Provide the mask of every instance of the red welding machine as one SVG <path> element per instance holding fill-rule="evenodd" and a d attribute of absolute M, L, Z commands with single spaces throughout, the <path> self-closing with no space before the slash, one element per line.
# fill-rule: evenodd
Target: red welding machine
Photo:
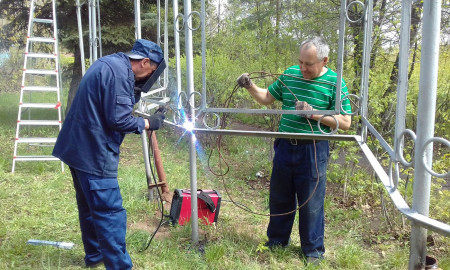
<path fill-rule="evenodd" d="M 203 223 L 207 225 L 212 223 L 217 222 L 220 206 L 221 201 L 221 197 L 219 193 L 215 190 L 197 190 L 198 213 L 198 217 Z M 183 225 L 190 221 L 191 215 L 191 193 L 190 189 L 176 189 L 173 196 L 172 203 L 170 211 L 170 218 L 173 225 L 180 224 L 178 225 Z"/>

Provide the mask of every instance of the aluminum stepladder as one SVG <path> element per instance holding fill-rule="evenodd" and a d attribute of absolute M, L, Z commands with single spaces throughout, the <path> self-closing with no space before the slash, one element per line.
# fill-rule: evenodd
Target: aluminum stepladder
<path fill-rule="evenodd" d="M 62 123 L 59 63 L 56 16 L 56 7 L 55 0 L 50 0 L 37 11 L 36 1 L 42 3 L 43 1 L 35 0 L 31 0 L 30 13 L 24 58 L 24 62 L 16 132 L 12 168 L 13 173 L 15 170 L 16 162 L 21 161 L 60 161 L 62 171 L 64 171 L 64 164 L 57 158 L 52 156 L 51 154 L 57 135 L 61 129 Z M 42 16 L 41 11 L 51 3 L 51 18 L 36 18 L 36 16 Z"/>

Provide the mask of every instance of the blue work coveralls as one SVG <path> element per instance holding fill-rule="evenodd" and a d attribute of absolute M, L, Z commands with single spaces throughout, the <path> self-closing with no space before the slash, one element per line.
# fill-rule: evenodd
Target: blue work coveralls
<path fill-rule="evenodd" d="M 135 81 L 129 58 L 122 52 L 99 58 L 88 70 L 82 80 L 58 137 L 52 154 L 70 166 L 73 178 L 77 201 L 82 238 L 86 255 L 85 260 L 86 265 L 91 265 L 103 261 L 107 269 L 131 269 L 132 265 L 130 257 L 126 250 L 125 240 L 126 228 L 126 211 L 123 207 L 117 176 L 119 159 L 119 149 L 126 133 L 141 133 L 145 127 L 144 118 L 131 116 L 137 98 L 134 94 L 134 87 Z"/>

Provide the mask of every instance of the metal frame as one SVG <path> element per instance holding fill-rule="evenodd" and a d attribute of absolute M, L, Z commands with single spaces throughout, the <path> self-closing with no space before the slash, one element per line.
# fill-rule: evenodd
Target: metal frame
<path fill-rule="evenodd" d="M 417 115 L 417 135 L 412 131 L 405 129 L 406 107 L 406 96 L 408 84 L 407 71 L 408 73 L 410 24 L 412 0 L 403 0 L 400 43 L 399 81 L 397 87 L 397 102 L 394 147 L 390 146 L 368 120 L 368 103 L 369 73 L 372 29 L 373 0 L 358 1 L 347 4 L 347 0 L 341 0 L 337 65 L 338 81 L 335 111 L 321 111 L 326 114 L 338 114 L 341 107 L 341 85 L 343 64 L 345 21 L 351 21 L 347 14 L 351 5 L 360 4 L 364 9 L 363 15 L 358 21 L 364 22 L 364 47 L 360 94 L 361 133 L 357 135 L 313 134 L 304 134 L 269 132 L 260 132 L 236 130 L 221 130 L 216 127 L 209 127 L 203 122 L 204 128 L 194 128 L 190 133 L 190 144 L 189 149 L 191 190 L 197 190 L 195 133 L 205 133 L 239 136 L 273 137 L 354 141 L 358 143 L 398 210 L 411 220 L 412 226 L 409 270 L 425 264 L 426 248 L 426 230 L 429 229 L 448 237 L 450 236 L 450 225 L 428 218 L 431 175 L 441 177 L 449 174 L 440 175 L 431 171 L 432 155 L 432 142 L 444 143 L 448 148 L 450 144 L 446 139 L 433 137 L 437 82 L 437 67 L 439 51 L 439 35 L 441 0 L 424 1 L 422 54 L 421 65 L 420 79 L 418 107 L 423 108 Z M 175 50 L 175 63 L 177 98 L 173 103 L 173 108 L 180 113 L 176 120 L 164 122 L 170 125 L 182 128 L 182 121 L 195 122 L 199 114 L 214 115 L 219 122 L 218 112 L 255 114 L 296 114 L 280 110 L 254 110 L 250 109 L 208 108 L 206 102 L 206 53 L 205 30 L 205 1 L 201 0 L 201 12 L 191 11 L 191 0 L 184 0 L 184 14 L 178 14 L 178 0 L 174 0 L 173 7 Z M 406 166 L 414 166 L 415 177 L 412 207 L 408 206 L 398 190 L 399 174 L 399 164 Z M 192 35 L 201 27 L 202 42 L 202 93 L 194 92 L 194 82 L 193 51 Z M 391 165 L 388 174 L 382 167 L 365 142 L 369 132 L 375 136 L 391 159 Z M 157 104 L 168 103 L 167 99 L 161 101 L 161 95 L 165 97 L 168 83 L 168 73 L 164 73 L 164 83 L 143 99 L 143 106 L 139 107 L 142 115 Z M 407 133 L 415 142 L 415 162 L 408 163 L 402 158 L 403 138 Z M 186 93 L 182 91 L 179 31 L 185 33 L 186 77 Z M 194 191 L 192 201 L 192 240 L 194 244 L 198 243 L 198 226 L 196 193 Z M 135 0 L 136 24 L 136 37 L 140 38 L 140 0 Z M 167 30 L 168 0 L 165 0 L 164 51 L 168 52 Z M 201 17 L 201 26 L 192 29 L 192 18 L 195 14 Z M 190 105 L 185 109 L 178 99 L 183 95 Z M 183 109 L 189 110 L 190 119 L 183 119 L 182 114 Z M 201 105 L 195 108 L 195 94 L 201 97 Z M 160 42 L 160 24 L 158 24 L 158 42 Z M 143 134 L 142 139 L 144 150 L 146 142 Z M 158 17 L 160 12 L 158 0 Z M 148 154 L 145 163 L 148 164 Z"/>

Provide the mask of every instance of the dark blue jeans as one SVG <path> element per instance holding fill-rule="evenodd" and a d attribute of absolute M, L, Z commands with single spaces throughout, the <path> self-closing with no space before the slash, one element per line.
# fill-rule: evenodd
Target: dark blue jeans
<path fill-rule="evenodd" d="M 299 209 L 299 231 L 302 250 L 305 256 L 312 257 L 322 257 L 325 251 L 324 242 L 324 202 L 326 182 L 326 172 L 329 153 L 329 145 L 328 141 L 316 141 L 315 146 L 312 144 L 292 145 L 289 140 L 281 139 L 276 139 L 274 144 L 275 154 L 273 162 L 273 167 L 270 185 L 270 214 L 277 214 L 285 213 L 296 209 L 297 205 L 302 205 L 310 196 L 311 198 L 304 206 Z M 268 246 L 278 245 L 288 245 L 295 217 L 295 212 L 289 215 L 271 216 L 267 231 L 267 235 L 269 239 Z"/>
<path fill-rule="evenodd" d="M 72 174 L 76 195 L 82 239 L 85 252 L 85 261 L 86 265 L 91 265 L 103 260 L 106 269 L 132 269 L 132 264 L 131 259 L 126 249 L 125 239 L 126 231 L 126 211 L 122 206 L 122 199 L 117 178 L 103 178 L 70 168 Z"/>

